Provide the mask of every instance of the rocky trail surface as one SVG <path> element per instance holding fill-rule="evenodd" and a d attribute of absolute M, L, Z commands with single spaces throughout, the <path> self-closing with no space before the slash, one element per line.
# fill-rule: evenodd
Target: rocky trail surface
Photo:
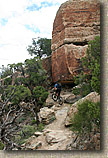
<path fill-rule="evenodd" d="M 62 104 L 64 105 L 60 105 L 56 102 L 53 102 L 51 98 L 51 95 L 49 95 L 48 102 L 51 102 L 55 105 L 50 108 L 53 109 L 55 113 L 55 120 L 51 123 L 45 126 L 43 132 L 36 132 L 34 136 L 30 137 L 26 143 L 24 144 L 24 148 L 29 149 L 48 150 L 65 150 L 67 145 L 67 143 L 68 145 L 71 139 L 72 141 L 72 131 L 65 127 L 65 120 L 67 116 L 68 111 L 70 107 L 70 104 L 64 103 Z M 67 94 L 66 96 L 68 96 Z"/>
<path fill-rule="evenodd" d="M 22 145 L 22 149 L 27 150 L 92 150 L 94 149 L 99 150 L 100 148 L 100 131 L 97 131 L 90 133 L 90 137 L 88 134 L 83 134 L 85 135 L 81 138 L 80 138 L 73 132 L 69 129 L 70 128 L 65 127 L 70 125 L 70 123 L 69 121 L 72 116 L 77 110 L 76 106 L 79 101 L 81 102 L 87 99 L 95 102 L 99 101 L 100 96 L 97 93 L 93 92 L 81 99 L 77 98 L 76 96 L 69 92 L 70 93 L 65 93 L 61 95 L 63 97 L 64 101 L 63 105 L 59 105 L 58 103 L 53 101 L 50 94 L 46 102 L 47 107 L 42 108 L 40 111 L 41 123 L 45 123 L 45 127 L 42 132 L 35 132 L 35 134 L 28 139 L 25 144 Z M 70 102 L 71 102 L 74 101 L 74 102 L 70 107 Z"/>

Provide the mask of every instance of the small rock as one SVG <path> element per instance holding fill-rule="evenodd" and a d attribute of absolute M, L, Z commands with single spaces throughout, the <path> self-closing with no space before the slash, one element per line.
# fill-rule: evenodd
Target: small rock
<path fill-rule="evenodd" d="M 16 148 L 11 149 L 14 150 L 14 151 L 19 149 Z"/>
<path fill-rule="evenodd" d="M 35 136 L 37 137 L 42 135 L 42 133 L 40 132 L 35 132 Z"/>

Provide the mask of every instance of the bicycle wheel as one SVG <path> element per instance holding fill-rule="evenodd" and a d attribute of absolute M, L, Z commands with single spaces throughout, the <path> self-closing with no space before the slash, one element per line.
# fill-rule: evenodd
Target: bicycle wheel
<path fill-rule="evenodd" d="M 57 97 L 56 94 L 52 94 L 52 99 L 55 101 L 57 101 Z"/>
<path fill-rule="evenodd" d="M 62 105 L 63 103 L 63 98 L 61 96 L 59 99 L 59 104 Z"/>

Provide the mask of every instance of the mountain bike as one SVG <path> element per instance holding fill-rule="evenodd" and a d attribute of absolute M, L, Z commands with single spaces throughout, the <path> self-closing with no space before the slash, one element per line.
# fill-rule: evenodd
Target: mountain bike
<path fill-rule="evenodd" d="M 61 106 L 63 103 L 63 99 L 60 95 L 59 99 L 57 99 L 56 91 L 54 91 L 52 95 L 52 99 L 55 101 L 59 101 L 58 102 Z"/>

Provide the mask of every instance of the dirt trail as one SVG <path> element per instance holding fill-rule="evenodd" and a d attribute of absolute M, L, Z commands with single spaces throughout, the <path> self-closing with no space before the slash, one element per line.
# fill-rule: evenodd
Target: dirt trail
<path fill-rule="evenodd" d="M 72 105 L 72 108 L 70 109 L 70 105 L 65 103 L 61 106 L 56 102 L 53 107 L 50 107 L 52 112 L 55 111 L 55 115 L 56 119 L 51 123 L 45 126 L 45 127 L 42 133 L 40 133 L 41 135 L 37 137 L 35 136 L 31 137 L 31 141 L 30 139 L 28 143 L 26 148 L 25 146 L 25 149 L 36 150 L 92 150 L 90 149 L 94 150 L 94 147 L 96 150 L 100 150 L 100 130 L 95 128 L 94 129 L 89 135 L 85 133 L 83 137 L 83 138 L 78 137 L 76 134 L 67 128 L 65 126 L 65 120 L 67 116 L 68 111 L 70 110 L 70 113 L 74 112 L 74 111 L 76 108 L 75 104 L 79 103 L 78 102 Z M 84 98 L 80 99 L 83 101 L 87 99 L 91 100 L 95 102 L 99 101 L 100 100 L 100 96 L 94 92 L 92 92 Z M 51 96 L 49 96 L 48 99 L 48 103 L 51 103 L 52 101 Z M 46 109 L 45 113 L 47 111 Z M 49 116 L 48 114 L 47 116 Z"/>
<path fill-rule="evenodd" d="M 71 131 L 67 128 L 65 126 L 65 121 L 67 114 L 68 111 L 70 106 L 69 104 L 63 104 L 63 105 L 58 107 L 58 106 L 57 102 L 56 105 L 58 108 L 55 112 L 56 120 L 54 120 L 51 124 L 47 125 L 46 126 L 42 135 L 37 138 L 37 141 L 41 141 L 42 142 L 42 146 L 37 150 L 64 150 L 66 149 L 66 145 L 69 144 L 69 143 L 72 138 L 72 131 Z"/>
<path fill-rule="evenodd" d="M 72 131 L 65 127 L 65 120 L 67 116 L 67 113 L 70 107 L 70 104 L 62 103 L 64 104 L 60 106 L 57 102 L 54 102 L 54 106 L 51 108 L 55 111 L 55 115 L 56 119 L 51 123 L 45 126 L 44 130 L 43 131 L 40 136 L 36 137 L 35 136 L 31 137 L 27 144 L 26 149 L 30 149 L 43 150 L 66 150 L 66 146 L 71 143 L 69 142 L 72 141 L 73 137 Z M 51 95 L 49 95 L 48 100 L 48 102 L 52 102 L 53 101 L 51 97 Z"/>

